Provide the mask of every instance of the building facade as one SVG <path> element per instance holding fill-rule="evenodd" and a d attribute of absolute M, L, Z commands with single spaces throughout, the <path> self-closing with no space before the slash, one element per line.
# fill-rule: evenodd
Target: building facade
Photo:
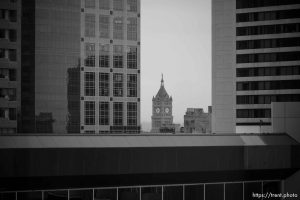
<path fill-rule="evenodd" d="M 216 133 L 239 132 L 271 132 L 271 102 L 300 102 L 300 96 L 300 4 L 298 0 L 284 1 L 235 0 L 224 1 L 220 0 L 212 0 L 212 103 L 213 107 L 212 124 L 212 132 Z"/>
<path fill-rule="evenodd" d="M 33 0 L 20 1 L 18 13 L 22 13 L 22 18 L 17 22 L 22 27 L 20 36 L 23 45 L 16 49 L 21 56 L 20 71 L 21 81 L 19 89 L 21 98 L 18 110 L 18 133 L 116 133 L 138 133 L 140 129 L 140 0 L 88 0 L 60 1 L 56 2 L 43 0 L 39 1 Z"/>
<path fill-rule="evenodd" d="M 187 108 L 186 114 L 184 116 L 184 132 L 187 133 L 211 133 L 211 112 L 205 113 L 202 108 Z M 209 111 L 211 110 L 210 108 Z"/>
<path fill-rule="evenodd" d="M 153 97 L 152 102 L 152 118 L 151 116 L 152 122 L 152 127 L 151 132 L 155 133 L 164 132 L 175 132 L 175 127 L 173 126 L 172 105 L 172 97 L 168 95 L 168 94 L 164 87 L 164 83 L 163 76 L 162 76 L 160 89 L 159 90 L 155 97 Z"/>
<path fill-rule="evenodd" d="M 20 18 L 21 20 L 20 5 L 20 1 L 4 0 L 0 2 L 0 134 L 12 133 L 16 133 L 17 129 L 17 120 L 19 111 L 20 93 L 20 61 L 21 59 L 19 49 L 20 49 L 21 39 L 20 31 L 21 27 Z"/>

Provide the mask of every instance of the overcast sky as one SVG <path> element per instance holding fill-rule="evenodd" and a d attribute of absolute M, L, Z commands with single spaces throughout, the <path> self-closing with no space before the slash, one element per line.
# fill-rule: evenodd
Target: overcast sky
<path fill-rule="evenodd" d="M 173 96 L 173 114 L 175 123 L 180 123 L 183 127 L 183 117 L 187 107 L 202 108 L 207 112 L 207 106 L 211 105 L 211 4 L 210 0 L 141 0 L 141 122 L 151 122 L 152 108 L 152 97 L 156 95 L 160 87 L 161 73 L 164 73 L 165 87 L 169 95 Z"/>

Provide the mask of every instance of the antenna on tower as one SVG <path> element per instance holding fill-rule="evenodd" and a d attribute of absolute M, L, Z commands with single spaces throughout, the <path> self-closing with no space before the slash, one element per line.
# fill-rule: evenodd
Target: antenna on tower
<path fill-rule="evenodd" d="M 162 76 L 161 82 L 161 86 L 164 86 L 163 74 L 161 74 Z"/>

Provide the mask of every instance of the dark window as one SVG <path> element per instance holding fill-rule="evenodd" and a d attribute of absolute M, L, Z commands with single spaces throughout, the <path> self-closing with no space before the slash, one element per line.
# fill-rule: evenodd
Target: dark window
<path fill-rule="evenodd" d="M 242 200 L 243 198 L 243 184 L 241 183 L 226 183 L 225 186 L 225 199 L 232 200 Z"/>
<path fill-rule="evenodd" d="M 250 63 L 265 62 L 269 62 L 288 61 L 293 61 L 300 60 L 300 52 L 298 51 L 294 52 L 284 52 L 266 53 L 248 54 L 237 54 L 236 57 L 236 62 L 239 63 Z"/>
<path fill-rule="evenodd" d="M 259 12 L 241 13 L 236 14 L 236 22 L 242 22 L 259 21 L 272 20 L 287 19 L 300 18 L 300 9 L 291 9 L 289 10 L 285 10 L 271 11 Z"/>
<path fill-rule="evenodd" d="M 42 200 L 42 192 L 18 192 L 17 196 L 18 198 L 18 200 Z"/>
<path fill-rule="evenodd" d="M 6 37 L 6 33 L 5 35 L 6 30 L 4 29 L 0 29 L 0 39 L 5 39 Z"/>
<path fill-rule="evenodd" d="M 6 50 L 2 48 L 0 48 L 0 58 L 5 58 L 5 52 Z"/>
<path fill-rule="evenodd" d="M 128 74 L 127 77 L 127 96 L 130 97 L 137 97 L 137 75 L 135 74 Z"/>
<path fill-rule="evenodd" d="M 263 193 L 269 193 L 270 195 L 268 199 L 273 200 L 275 200 L 280 199 L 278 195 L 278 194 L 282 193 L 281 186 L 281 185 L 280 181 L 265 181 L 267 182 L 263 182 Z"/>
<path fill-rule="evenodd" d="M 85 115 L 84 117 L 85 121 L 85 125 L 95 125 L 95 102 L 91 101 L 85 101 L 85 109 L 84 111 Z"/>
<path fill-rule="evenodd" d="M 11 42 L 15 42 L 17 39 L 17 34 L 16 30 L 9 30 L 9 39 Z"/>
<path fill-rule="evenodd" d="M 271 109 L 237 109 L 236 112 L 236 117 L 239 118 L 270 118 L 271 116 Z"/>
<path fill-rule="evenodd" d="M 91 67 L 95 67 L 95 44 L 91 43 L 86 43 L 85 46 L 85 66 Z"/>
<path fill-rule="evenodd" d="M 269 39 L 251 40 L 236 41 L 236 48 L 237 50 L 246 49 L 252 49 L 269 48 L 288 47 L 293 47 L 300 46 L 300 37 L 295 37 L 297 38 L 285 38 Z"/>
<path fill-rule="evenodd" d="M 17 11 L 15 10 L 9 10 L 9 20 L 12 22 L 16 22 L 17 20 Z"/>
<path fill-rule="evenodd" d="M 113 125 L 116 126 L 122 126 L 123 124 L 123 103 L 121 102 L 114 102 L 113 105 Z"/>
<path fill-rule="evenodd" d="M 109 102 L 99 102 L 99 124 L 102 125 L 109 125 Z"/>
<path fill-rule="evenodd" d="M 130 126 L 136 126 L 137 124 L 137 103 L 135 102 L 128 102 L 127 105 L 127 125 Z"/>
<path fill-rule="evenodd" d="M 300 75 L 300 66 L 279 66 L 277 67 L 272 67 L 246 68 L 237 68 L 236 71 L 236 76 L 239 77 L 245 77 L 264 76 L 273 76 L 292 75 Z M 262 74 L 259 73 L 259 69 L 262 68 L 264 69 Z"/>
<path fill-rule="evenodd" d="M 99 67 L 103 67 L 107 68 L 110 67 L 110 60 L 109 47 L 108 43 L 107 45 L 101 45 L 100 43 L 99 58 Z"/>
<path fill-rule="evenodd" d="M 137 69 L 137 47 L 131 46 L 129 46 L 127 50 L 127 67 L 131 69 Z"/>
<path fill-rule="evenodd" d="M 273 34 L 285 33 L 289 33 L 300 32 L 300 24 L 298 23 L 292 23 L 290 24 L 284 24 L 266 25 L 255 26 L 237 27 L 236 30 L 236 34 L 237 36 L 254 35 Z"/>
<path fill-rule="evenodd" d="M 123 74 L 118 73 L 114 73 L 116 74 L 113 74 L 113 95 L 118 97 L 122 97 L 123 95 Z"/>
<path fill-rule="evenodd" d="M 85 72 L 85 77 L 84 86 L 85 92 L 85 96 L 95 96 L 95 73 L 93 72 Z"/>
<path fill-rule="evenodd" d="M 123 68 L 123 46 L 121 45 L 114 45 L 113 49 L 114 47 L 113 62 L 113 67 L 116 68 Z"/>
<path fill-rule="evenodd" d="M 60 191 L 45 191 L 44 194 L 44 200 L 68 200 L 68 191 L 64 190 Z"/>
<path fill-rule="evenodd" d="M 279 0 L 236 0 L 236 8 L 238 9 L 247 8 L 264 7 L 271 6 L 288 5 L 295 4 L 299 4 L 299 0 L 283 0 L 285 1 Z"/>
<path fill-rule="evenodd" d="M 109 73 L 99 73 L 99 96 L 109 96 Z"/>
<path fill-rule="evenodd" d="M 8 56 L 10 61 L 17 61 L 17 50 L 15 49 L 9 49 L 8 52 Z"/>
<path fill-rule="evenodd" d="M 280 80 L 278 81 L 257 81 L 241 82 L 237 82 L 236 90 L 238 91 L 255 90 L 275 90 L 294 89 L 300 89 L 300 80 Z"/>

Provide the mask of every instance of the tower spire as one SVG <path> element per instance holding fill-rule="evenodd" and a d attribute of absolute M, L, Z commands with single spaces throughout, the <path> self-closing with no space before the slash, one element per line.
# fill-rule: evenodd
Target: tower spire
<path fill-rule="evenodd" d="M 162 73 L 161 86 L 164 86 L 163 74 Z"/>

